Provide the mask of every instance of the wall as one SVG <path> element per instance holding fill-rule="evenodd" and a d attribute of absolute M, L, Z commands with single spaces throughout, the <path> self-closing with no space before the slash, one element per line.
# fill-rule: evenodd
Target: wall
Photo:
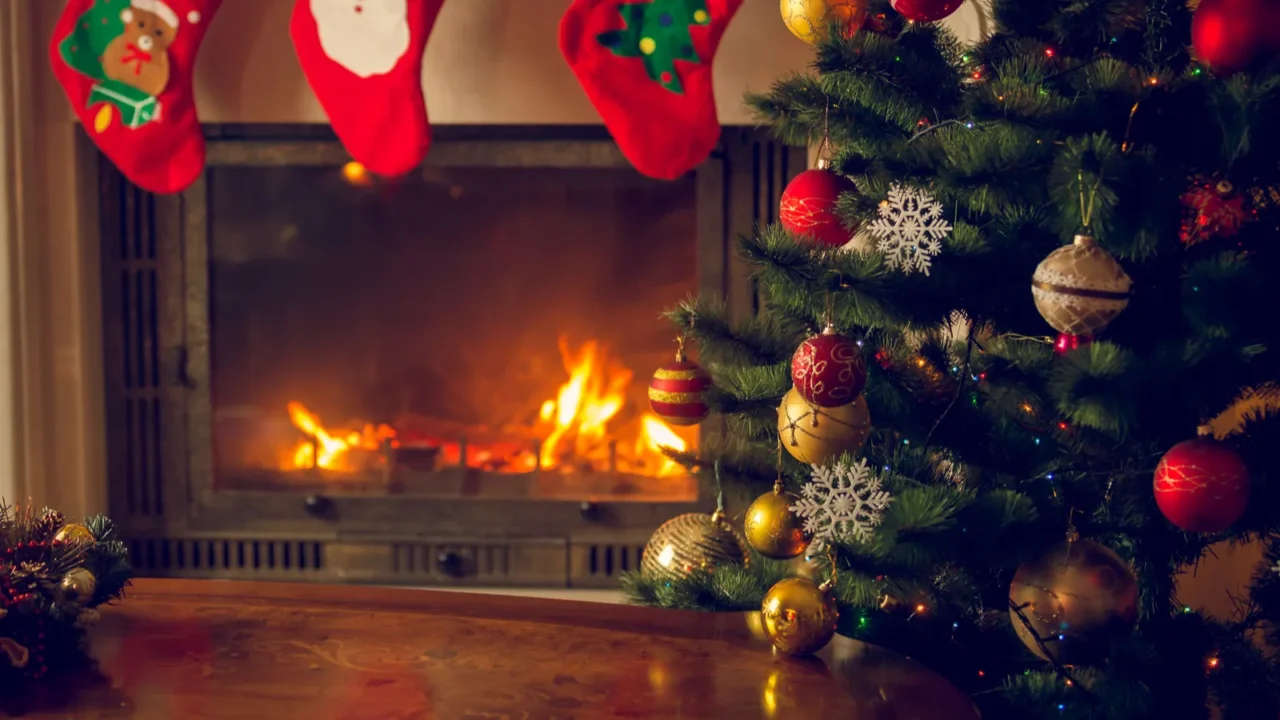
<path fill-rule="evenodd" d="M 433 124 L 595 124 L 601 122 L 558 51 L 558 22 L 570 0 L 446 0 L 424 56 L 423 86 Z M 288 35 L 291 0 L 225 0 L 209 31 L 197 63 L 195 84 L 199 111 L 204 121 L 215 123 L 324 123 L 327 119 L 304 80 Z M 781 22 L 777 0 L 747 0 L 729 27 L 714 65 L 717 102 L 722 124 L 756 124 L 741 102 L 744 91 L 765 91 L 774 80 L 788 72 L 802 70 L 812 58 L 811 47 L 791 36 Z M 964 37 L 977 38 L 979 26 L 977 10 L 970 3 L 951 18 L 953 28 Z"/>

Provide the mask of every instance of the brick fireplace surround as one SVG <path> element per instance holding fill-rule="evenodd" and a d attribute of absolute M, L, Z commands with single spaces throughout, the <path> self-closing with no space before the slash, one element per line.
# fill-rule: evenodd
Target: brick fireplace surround
<path fill-rule="evenodd" d="M 47 39 L 63 3 L 57 2 L 0 2 L 0 263 L 0 381 L 7 390 L 0 393 L 0 497 L 52 504 L 72 515 L 108 510 L 106 404 L 98 156 L 79 129 L 47 66 Z M 568 0 L 456 0 L 446 3 L 427 53 L 424 85 L 435 125 L 583 125 L 599 121 L 554 48 L 556 23 Z M 324 123 L 324 116 L 304 82 L 286 37 L 290 1 L 226 0 L 207 39 L 196 70 L 197 99 L 203 119 L 214 124 Z M 811 50 L 790 37 L 778 21 L 774 3 L 746 3 L 727 34 L 716 63 L 717 101 L 724 124 L 753 124 L 739 100 L 744 90 L 764 90 L 776 76 L 804 68 Z M 1242 585 L 1257 557 L 1256 551 L 1221 549 L 1217 560 L 1203 563 L 1182 591 L 1186 600 L 1212 608 L 1228 608 L 1227 592 Z M 968 6 L 951 21 L 961 37 L 975 37 L 983 28 L 977 14 Z M 490 42 L 473 42 L 484 31 Z"/>

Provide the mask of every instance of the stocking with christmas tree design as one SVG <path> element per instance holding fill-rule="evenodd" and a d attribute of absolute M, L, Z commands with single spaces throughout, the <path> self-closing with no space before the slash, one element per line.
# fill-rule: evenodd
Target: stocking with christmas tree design
<path fill-rule="evenodd" d="M 624 154 L 641 173 L 660 179 L 676 179 L 704 161 L 719 141 L 720 131 L 712 84 L 712 62 L 725 30 L 743 0 L 576 0 L 560 22 L 560 49 Z"/>
<path fill-rule="evenodd" d="M 70 0 L 56 25 L 50 47 L 50 60 L 55 74 L 77 114 L 96 144 L 130 181 L 151 192 L 166 193 L 179 192 L 195 180 L 204 167 L 205 149 L 190 84 L 192 67 L 206 28 L 222 0 Z"/>

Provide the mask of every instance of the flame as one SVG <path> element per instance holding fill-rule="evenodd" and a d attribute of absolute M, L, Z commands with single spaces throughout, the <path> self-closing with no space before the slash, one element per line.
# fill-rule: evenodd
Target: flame
<path fill-rule="evenodd" d="M 357 469 L 350 461 L 352 449 L 374 452 L 381 451 L 384 441 L 395 438 L 395 431 L 385 424 L 379 425 L 365 424 L 361 431 L 337 430 L 328 430 L 320 422 L 318 417 L 312 413 L 302 404 L 296 401 L 288 403 L 287 408 L 291 423 L 309 438 L 302 440 L 294 447 L 284 467 L 289 469 L 318 467 L 329 470 L 353 470 Z"/>
<path fill-rule="evenodd" d="M 558 345 L 568 380 L 540 406 L 532 425 L 512 435 L 541 438 L 541 442 L 518 445 L 512 441 L 485 443 L 467 440 L 465 465 L 505 472 L 600 470 L 657 477 L 683 476 L 684 469 L 665 455 L 664 450 L 686 451 L 691 442 L 648 411 L 623 421 L 634 373 L 615 359 L 604 345 L 591 339 L 574 350 L 563 336 Z M 292 424 L 307 437 L 296 444 L 281 463 L 282 469 L 318 468 L 351 472 L 379 457 L 386 442 L 398 447 L 400 440 L 391 426 L 366 423 L 360 431 L 327 429 L 301 402 L 290 402 L 287 409 Z M 427 445 L 438 447 L 444 465 L 461 465 L 463 444 L 458 438 L 423 440 Z"/>

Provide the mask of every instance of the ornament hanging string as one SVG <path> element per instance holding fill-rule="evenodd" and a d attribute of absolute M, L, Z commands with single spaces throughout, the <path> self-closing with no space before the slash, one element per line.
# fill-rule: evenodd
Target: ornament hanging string
<path fill-rule="evenodd" d="M 776 448 L 777 454 L 776 467 L 777 473 L 773 490 L 777 493 L 781 494 L 784 490 L 783 469 L 783 450 L 781 434 L 779 434 L 778 442 Z"/>
<path fill-rule="evenodd" d="M 1078 171 L 1078 177 L 1081 211 L 1081 220 L 1083 228 L 1088 231 L 1091 227 L 1091 222 L 1098 191 L 1102 183 L 1102 177 L 1099 176 L 1093 186 L 1086 192 L 1084 177 L 1084 170 Z"/>
<path fill-rule="evenodd" d="M 821 140 L 817 150 L 818 168 L 824 167 L 828 160 L 827 156 L 830 150 L 829 123 L 829 116 L 831 104 L 830 98 L 826 96 L 825 101 L 823 120 L 823 132 Z"/>
<path fill-rule="evenodd" d="M 714 464 L 714 478 L 716 486 L 716 509 L 712 517 L 723 519 L 725 512 L 725 502 L 721 476 L 721 462 L 718 458 Z"/>
<path fill-rule="evenodd" d="M 1132 148 L 1131 135 L 1136 115 L 1140 106 L 1140 101 L 1136 101 L 1132 107 L 1129 116 L 1125 132 L 1124 138 L 1121 145 L 1121 152 L 1126 153 Z"/>

